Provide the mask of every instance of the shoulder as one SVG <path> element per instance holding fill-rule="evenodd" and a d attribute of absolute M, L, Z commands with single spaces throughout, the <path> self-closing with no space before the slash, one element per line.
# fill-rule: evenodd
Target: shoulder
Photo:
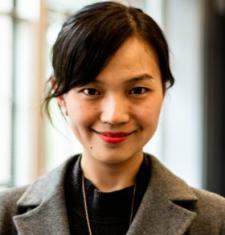
<path fill-rule="evenodd" d="M 0 192 L 0 215 L 1 215 L 3 211 L 7 211 L 14 210 L 11 208 L 16 208 L 16 205 L 18 200 L 25 191 L 27 187 L 28 186 L 23 186 L 25 187 L 21 187 L 8 189 L 4 191 Z"/>
<path fill-rule="evenodd" d="M 209 231 L 214 231 L 213 235 L 214 234 L 225 234 L 225 198 L 217 194 L 205 190 L 193 188 L 192 189 L 198 199 L 195 204 L 194 210 L 197 214 L 197 215 L 192 225 L 191 229 L 198 232 L 198 234 L 208 234 Z"/>
<path fill-rule="evenodd" d="M 14 227 L 13 220 L 13 216 L 17 214 L 17 202 L 18 200 L 25 191 L 27 187 L 19 187 L 21 188 L 16 188 L 8 189 L 4 191 L 0 192 L 0 230 L 2 235 L 5 234 L 10 235 L 8 234 L 13 234 Z"/>
<path fill-rule="evenodd" d="M 196 211 L 201 214 L 205 216 L 203 217 L 215 217 L 215 218 L 219 216 L 224 218 L 225 221 L 225 198 L 217 194 L 201 189 L 192 188 L 192 189 L 194 192 L 198 199 L 196 203 Z"/>
<path fill-rule="evenodd" d="M 189 234 L 196 234 L 200 235 L 213 234 L 225 234 L 225 198 L 221 196 L 211 192 L 201 189 L 197 189 L 190 186 L 184 181 L 180 178 L 174 174 L 153 156 L 151 156 L 151 179 L 149 185 L 149 192 L 145 193 L 150 195 L 148 199 L 154 192 L 155 198 L 160 196 L 160 197 L 172 202 L 173 205 L 176 205 L 176 208 L 184 209 L 184 212 L 192 213 L 194 215 L 194 219 L 189 227 Z M 159 199 L 155 199 L 156 202 Z"/>
<path fill-rule="evenodd" d="M 10 208 L 16 207 L 19 201 L 20 201 L 26 197 L 27 201 L 38 201 L 39 198 L 44 199 L 50 194 L 54 193 L 56 189 L 60 188 L 60 189 L 65 185 L 63 185 L 66 174 L 68 170 L 77 160 L 79 156 L 80 155 L 76 155 L 68 159 L 56 168 L 35 180 L 33 183 L 27 186 L 11 188 L 0 192 L 0 214 L 2 213 L 3 209 L 6 210 Z"/>
<path fill-rule="evenodd" d="M 221 209 L 224 213 L 225 211 L 225 198 L 215 193 L 211 192 L 201 189 L 192 188 L 192 189 L 198 198 L 199 199 L 199 203 L 201 206 L 202 207 L 207 209 L 208 210 L 215 209 L 215 208 L 220 211 Z"/>

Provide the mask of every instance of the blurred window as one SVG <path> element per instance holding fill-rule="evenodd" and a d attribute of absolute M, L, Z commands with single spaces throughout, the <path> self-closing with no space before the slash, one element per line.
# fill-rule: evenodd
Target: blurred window
<path fill-rule="evenodd" d="M 12 69 L 13 64 L 12 59 L 12 47 L 13 39 L 12 41 L 13 29 L 13 19 L 11 15 L 12 7 L 12 1 L 6 0 L 0 1 L 0 65 L 0 105 L 1 109 L 0 122 L 0 144 L 1 142 L 0 151 L 0 186 L 7 186 L 12 184 L 11 159 L 11 147 L 12 113 Z"/>
<path fill-rule="evenodd" d="M 10 12 L 12 9 L 13 5 L 13 1 L 11 0 L 1 0 L 0 3 L 0 9 L 1 13 L 6 12 Z"/>
<path fill-rule="evenodd" d="M 0 87 L 0 103 L 1 107 L 0 124 L 0 187 L 7 187 L 17 185 L 19 180 L 22 185 L 28 182 L 31 174 L 29 165 L 33 155 L 34 148 L 30 143 L 34 138 L 33 130 L 34 128 L 33 120 L 35 120 L 33 109 L 35 102 L 35 83 L 36 61 L 38 59 L 36 55 L 36 46 L 37 20 L 39 16 L 39 0 L 1 0 L 0 3 Z"/>

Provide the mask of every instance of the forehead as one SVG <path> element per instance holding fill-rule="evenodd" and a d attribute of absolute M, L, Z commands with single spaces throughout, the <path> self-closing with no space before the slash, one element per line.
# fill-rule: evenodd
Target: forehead
<path fill-rule="evenodd" d="M 117 51 L 102 71 L 98 75 L 95 80 L 104 83 L 111 82 L 109 83 L 121 82 L 125 82 L 132 79 L 134 82 L 137 77 L 136 81 L 145 78 L 160 79 L 160 71 L 156 54 L 153 49 L 146 43 L 138 37 L 131 37 L 127 39 Z"/>

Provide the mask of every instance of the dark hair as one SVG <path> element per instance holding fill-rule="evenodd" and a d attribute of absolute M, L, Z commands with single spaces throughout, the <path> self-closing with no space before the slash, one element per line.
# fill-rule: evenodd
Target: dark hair
<path fill-rule="evenodd" d="M 162 31 L 152 18 L 139 9 L 134 7 L 128 6 L 112 1 L 102 2 L 89 5 L 83 8 L 75 14 L 70 17 L 63 25 L 55 43 L 53 47 L 53 53 L 52 62 L 54 73 L 49 80 L 54 79 L 57 85 L 50 89 L 45 99 L 47 109 L 49 103 L 52 98 L 57 97 L 67 92 L 73 87 L 85 85 L 94 80 L 99 73 L 106 65 L 123 43 L 131 36 L 136 35 L 144 40 L 148 45 L 154 49 L 158 57 L 164 91 L 174 83 L 174 79 L 170 70 L 168 46 Z"/>

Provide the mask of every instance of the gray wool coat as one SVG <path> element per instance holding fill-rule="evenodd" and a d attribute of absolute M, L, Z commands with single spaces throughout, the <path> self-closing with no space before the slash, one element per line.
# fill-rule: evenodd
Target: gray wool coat
<path fill-rule="evenodd" d="M 225 235 L 225 199 L 215 194 L 205 191 L 192 188 L 179 178 L 174 175 L 155 158 L 151 156 L 151 175 L 150 182 L 139 208 L 129 229 L 126 235 Z M 24 235 L 70 235 L 65 204 L 63 182 L 68 167 L 78 157 L 73 157 L 54 170 L 27 187 L 12 189 L 0 193 L 0 235 L 11 235 L 15 234 Z M 20 215 L 16 215 L 19 208 Z"/>

